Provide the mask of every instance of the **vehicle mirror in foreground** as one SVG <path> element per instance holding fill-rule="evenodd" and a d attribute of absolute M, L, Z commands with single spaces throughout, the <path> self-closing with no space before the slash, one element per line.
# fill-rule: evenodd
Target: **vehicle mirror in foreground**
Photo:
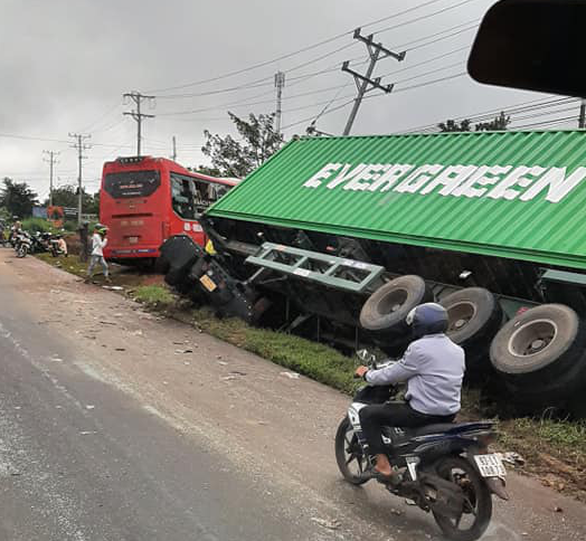
<path fill-rule="evenodd" d="M 586 21 L 586 0 L 499 0 L 484 16 L 468 59 L 468 73 L 478 82 L 501 86 L 581 97 L 586 97 L 586 72 L 578 59 L 583 46 L 584 25 Z"/>

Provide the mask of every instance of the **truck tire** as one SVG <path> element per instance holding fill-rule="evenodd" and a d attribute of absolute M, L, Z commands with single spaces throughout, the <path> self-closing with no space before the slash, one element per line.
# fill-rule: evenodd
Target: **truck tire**
<path fill-rule="evenodd" d="M 519 413 L 530 415 L 542 410 L 552 408 L 562 413 L 574 413 L 580 397 L 583 401 L 583 390 L 586 385 L 586 358 L 582 357 L 575 362 L 571 369 L 557 378 L 538 385 L 533 384 L 523 385 L 519 382 L 511 383 L 506 382 L 506 387 L 510 394 L 512 403 L 516 406 Z"/>
<path fill-rule="evenodd" d="M 529 388 L 533 392 L 551 385 L 575 369 L 575 365 L 582 360 L 586 344 L 586 329 L 574 310 L 562 304 L 546 304 L 529 309 L 506 323 L 496 335 L 491 344 L 490 353 L 491 363 L 498 374 L 511 385 L 520 389 Z"/>
<path fill-rule="evenodd" d="M 446 334 L 457 344 L 464 348 L 466 355 L 466 365 L 468 378 L 474 379 L 479 377 L 490 369 L 489 355 L 488 355 L 491 342 L 501 325 L 503 316 L 501 307 L 495 296 L 486 289 L 478 287 L 472 287 L 457 291 L 440 300 L 439 303 L 446 308 L 449 318 L 449 328 Z"/>
<path fill-rule="evenodd" d="M 407 275 L 395 279 L 378 288 L 367 300 L 363 306 L 360 315 L 360 325 L 374 337 L 379 339 L 383 342 L 391 343 L 407 334 L 408 330 L 405 319 L 409 312 L 418 305 L 433 300 L 433 294 L 421 277 L 414 275 Z"/>

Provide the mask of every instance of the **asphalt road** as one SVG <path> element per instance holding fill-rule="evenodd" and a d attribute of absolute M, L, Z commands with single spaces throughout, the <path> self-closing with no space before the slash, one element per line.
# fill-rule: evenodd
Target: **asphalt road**
<path fill-rule="evenodd" d="M 415 541 L 440 538 L 431 517 L 390 497 L 376 483 L 359 490 L 342 483 L 336 470 L 332 449 L 333 432 L 348 402 L 346 397 L 304 378 L 291 378 L 279 367 L 177 323 L 154 318 L 129 301 L 109 291 L 85 284 L 32 258 L 14 259 L 10 250 L 0 251 L 0 541 L 171 540 L 380 540 Z M 512 476 L 513 503 L 496 506 L 494 523 L 485 537 L 488 541 L 586 539 L 585 508 L 528 480 Z M 554 507 L 563 507 L 564 513 L 554 513 Z"/>
<path fill-rule="evenodd" d="M 31 319 L 27 312 L 20 310 L 17 296 L 4 275 L 0 275 L 0 359 L 0 540 L 129 540 L 203 540 L 316 539 L 323 535 L 315 523 L 299 523 L 281 511 L 288 503 L 271 497 L 265 489 L 222 464 L 222 457 L 214 456 L 202 441 L 186 437 L 119 391 L 67 366 L 64 361 L 77 353 Z"/>

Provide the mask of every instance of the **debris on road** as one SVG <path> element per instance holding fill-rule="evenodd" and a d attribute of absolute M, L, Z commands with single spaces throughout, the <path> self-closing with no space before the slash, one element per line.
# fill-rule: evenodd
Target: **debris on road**
<path fill-rule="evenodd" d="M 335 520 L 330 521 L 325 519 L 323 519 L 316 517 L 312 517 L 311 520 L 321 526 L 327 529 L 331 530 L 335 530 L 339 529 L 341 525 L 339 521 L 334 519 Z"/>
<path fill-rule="evenodd" d="M 500 453 L 501 460 L 513 466 L 523 466 L 526 462 L 524 458 L 519 454 L 515 452 L 507 452 L 505 453 Z"/>
<path fill-rule="evenodd" d="M 299 373 L 284 371 L 285 372 L 281 372 L 280 375 L 287 377 L 291 379 L 299 379 L 300 375 Z"/>

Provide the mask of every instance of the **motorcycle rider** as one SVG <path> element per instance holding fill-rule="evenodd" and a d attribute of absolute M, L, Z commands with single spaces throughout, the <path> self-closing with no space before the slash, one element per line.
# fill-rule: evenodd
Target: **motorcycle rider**
<path fill-rule="evenodd" d="M 388 426 L 407 428 L 414 428 L 430 424 L 452 422 L 460 409 L 461 387 L 465 369 L 465 355 L 463 349 L 448 338 L 445 333 L 448 327 L 448 315 L 444 307 L 436 303 L 425 303 L 414 308 L 406 317 L 406 323 L 411 328 L 415 339 L 398 362 L 378 370 L 370 370 L 364 366 L 357 367 L 356 375 L 363 378 L 372 385 L 385 385 L 407 382 L 407 390 L 404 402 L 390 402 L 380 405 L 369 405 L 361 409 L 359 415 L 364 436 L 369 446 L 369 452 L 377 457 L 373 472 L 375 476 L 385 479 L 391 477 L 392 471 L 381 436 L 381 427 Z"/>

